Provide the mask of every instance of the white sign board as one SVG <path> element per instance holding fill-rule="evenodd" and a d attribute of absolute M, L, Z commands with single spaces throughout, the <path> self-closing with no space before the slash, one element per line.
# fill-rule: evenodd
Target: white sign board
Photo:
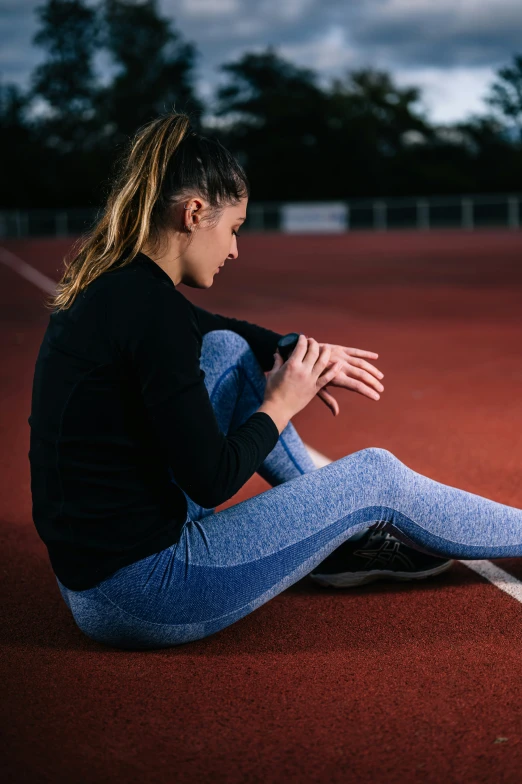
<path fill-rule="evenodd" d="M 316 202 L 318 203 L 309 202 L 305 203 L 286 203 L 281 206 L 281 230 L 288 233 L 316 232 L 323 233 L 343 232 L 348 230 L 348 206 L 342 202 Z"/>

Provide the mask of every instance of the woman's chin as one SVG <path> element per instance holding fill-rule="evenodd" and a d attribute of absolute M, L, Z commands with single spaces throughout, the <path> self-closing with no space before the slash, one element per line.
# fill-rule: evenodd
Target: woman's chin
<path fill-rule="evenodd" d="M 208 273 L 208 277 L 204 279 L 202 276 L 192 280 L 188 282 L 184 281 L 182 282 L 190 287 L 206 289 L 211 287 L 214 282 L 214 278 L 219 274 L 218 271 L 219 267 Z"/>

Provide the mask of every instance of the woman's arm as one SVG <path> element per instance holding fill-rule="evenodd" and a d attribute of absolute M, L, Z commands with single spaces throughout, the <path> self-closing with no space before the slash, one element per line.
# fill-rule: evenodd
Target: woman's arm
<path fill-rule="evenodd" d="M 247 321 L 211 313 L 196 305 L 189 303 L 195 312 L 202 335 L 214 330 L 230 330 L 244 337 L 254 353 L 264 372 L 271 370 L 274 362 L 273 356 L 277 349 L 278 340 L 284 335 Z"/>

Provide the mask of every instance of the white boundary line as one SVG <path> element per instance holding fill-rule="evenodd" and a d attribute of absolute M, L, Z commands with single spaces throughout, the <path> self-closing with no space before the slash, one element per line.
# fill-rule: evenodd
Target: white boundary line
<path fill-rule="evenodd" d="M 498 588 L 522 603 L 522 582 L 489 561 L 485 560 L 476 560 L 470 561 L 460 560 L 464 565 L 489 581 Z M 54 294 L 56 290 L 56 282 L 46 276 L 11 252 L 4 248 L 0 247 L 0 262 L 11 268 L 21 276 L 47 293 Z M 318 469 L 319 468 L 334 462 L 310 446 L 305 445 Z"/>
<path fill-rule="evenodd" d="M 469 568 L 488 580 L 500 589 L 522 603 L 522 582 L 494 564 L 486 560 L 474 560 L 472 561 L 459 561 Z"/>
<path fill-rule="evenodd" d="M 0 262 L 12 269 L 22 277 L 32 283 L 45 292 L 51 294 L 55 294 L 56 290 L 56 282 L 28 264 L 10 251 L 4 248 L 0 247 Z"/>

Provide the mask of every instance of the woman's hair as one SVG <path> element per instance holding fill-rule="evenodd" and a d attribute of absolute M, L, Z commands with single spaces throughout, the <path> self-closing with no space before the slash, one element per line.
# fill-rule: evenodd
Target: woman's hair
<path fill-rule="evenodd" d="M 55 310 L 67 309 L 82 290 L 109 268 L 122 267 L 131 262 L 149 240 L 154 244 L 159 238 L 158 230 L 169 225 L 169 207 L 198 194 L 208 200 L 209 208 L 204 218 L 208 225 L 216 225 L 225 207 L 236 204 L 251 192 L 245 171 L 233 156 L 218 140 L 205 137 L 191 130 L 189 115 L 174 112 L 161 116 L 141 127 L 131 140 L 121 159 L 102 214 L 90 231 L 78 240 L 64 260 L 66 269 L 57 286 L 57 293 L 45 304 Z"/>

